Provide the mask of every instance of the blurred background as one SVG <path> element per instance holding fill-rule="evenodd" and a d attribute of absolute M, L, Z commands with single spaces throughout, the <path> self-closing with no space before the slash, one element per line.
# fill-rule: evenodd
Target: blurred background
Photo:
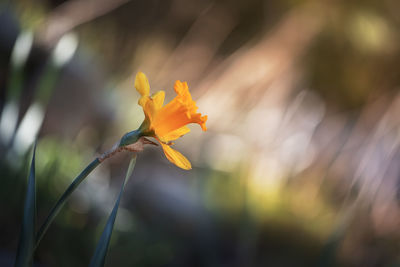
<path fill-rule="evenodd" d="M 400 15 L 400 2 L 396 0 L 333 0 L 329 1 L 307 0 L 250 0 L 246 1 L 208 0 L 131 0 L 15 0 L 1 2 L 0 7 L 0 207 L 0 266 L 13 266 L 19 236 L 31 145 L 38 138 L 36 163 L 38 215 L 37 220 L 40 225 L 56 201 L 77 174 L 94 158 L 110 148 L 126 132 L 136 129 L 144 118 L 134 86 L 134 76 L 140 70 L 147 74 L 153 92 L 165 89 L 168 101 L 174 97 L 173 84 L 176 79 L 187 81 L 201 113 L 208 115 L 207 133 L 194 124 L 191 133 L 178 140 L 175 147 L 188 157 L 194 168 L 190 171 L 181 170 L 166 160 L 160 147 L 148 147 L 140 154 L 132 177 L 127 185 L 119 211 L 105 266 L 400 266 Z M 106 161 L 85 180 L 62 210 L 37 249 L 35 260 L 36 266 L 87 266 L 117 195 L 129 162 L 129 154 L 121 153 Z"/>

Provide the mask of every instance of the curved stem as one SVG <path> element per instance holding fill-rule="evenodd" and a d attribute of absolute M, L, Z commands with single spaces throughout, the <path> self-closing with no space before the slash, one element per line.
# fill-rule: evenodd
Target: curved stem
<path fill-rule="evenodd" d="M 84 179 L 99 165 L 106 159 L 111 157 L 117 153 L 126 150 L 135 152 L 143 150 L 143 144 L 153 143 L 148 140 L 144 138 L 140 139 L 142 137 L 142 133 L 140 129 L 132 131 L 124 135 L 119 142 L 116 143 L 111 149 L 92 161 L 73 181 L 62 195 L 50 212 L 49 214 L 40 228 L 36 236 L 36 240 L 35 249 L 37 248 L 48 228 L 55 218 L 69 197 Z"/>
<path fill-rule="evenodd" d="M 40 228 L 37 235 L 36 236 L 36 242 L 35 249 L 37 248 L 41 240 L 46 232 L 48 228 L 63 206 L 68 198 L 77 187 L 101 162 L 97 157 L 96 159 L 91 162 L 74 180 L 66 190 L 57 202 L 53 208 Z"/>

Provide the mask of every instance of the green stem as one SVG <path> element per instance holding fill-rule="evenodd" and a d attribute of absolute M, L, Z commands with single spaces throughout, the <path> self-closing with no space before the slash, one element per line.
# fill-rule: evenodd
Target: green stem
<path fill-rule="evenodd" d="M 126 133 L 121 139 L 111 150 L 106 152 L 102 155 L 91 162 L 74 180 L 66 190 L 60 198 L 52 209 L 44 222 L 40 228 L 36 237 L 36 242 L 35 249 L 37 248 L 48 228 L 55 218 L 69 197 L 84 179 L 102 162 L 106 159 L 121 151 L 128 145 L 136 143 L 142 135 L 141 129 Z"/>
<path fill-rule="evenodd" d="M 40 229 L 36 237 L 36 242 L 35 249 L 37 248 L 41 240 L 46 232 L 48 228 L 63 206 L 69 197 L 83 180 L 102 162 L 97 158 L 91 162 L 74 180 L 60 198 L 52 209 L 50 213 L 40 228 Z"/>
<path fill-rule="evenodd" d="M 129 132 L 122 137 L 118 145 L 120 147 L 121 147 L 136 143 L 141 136 L 145 136 L 144 135 L 140 127 L 139 129 Z"/>

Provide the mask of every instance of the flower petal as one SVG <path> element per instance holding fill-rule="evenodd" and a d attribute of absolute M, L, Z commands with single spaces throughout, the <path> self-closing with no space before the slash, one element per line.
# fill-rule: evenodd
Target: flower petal
<path fill-rule="evenodd" d="M 152 97 L 154 104 L 155 109 L 158 110 L 162 108 L 164 101 L 165 97 L 165 93 L 164 91 L 160 91 L 152 95 Z"/>
<path fill-rule="evenodd" d="M 191 169 L 191 164 L 188 159 L 179 152 L 173 149 L 168 145 L 161 143 L 163 149 L 166 156 L 169 161 L 173 163 L 177 166 L 183 169 L 187 170 Z"/>
<path fill-rule="evenodd" d="M 167 142 L 169 142 L 175 140 L 188 133 L 189 131 L 190 133 L 190 128 L 186 126 L 184 126 L 180 128 L 168 133 L 165 135 L 161 137 L 159 137 L 162 141 Z"/>
<path fill-rule="evenodd" d="M 141 72 L 138 72 L 136 76 L 135 83 L 135 87 L 138 92 L 143 96 L 149 96 L 150 92 L 150 88 L 148 80 L 145 74 Z"/>

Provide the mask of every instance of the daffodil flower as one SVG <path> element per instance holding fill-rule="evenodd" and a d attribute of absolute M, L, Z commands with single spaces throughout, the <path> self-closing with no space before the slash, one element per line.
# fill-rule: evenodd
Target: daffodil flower
<path fill-rule="evenodd" d="M 186 82 L 176 81 L 174 87 L 177 96 L 170 102 L 163 106 L 165 97 L 165 91 L 160 91 L 150 96 L 150 88 L 148 80 L 144 73 L 140 72 L 136 75 L 135 84 L 135 88 L 142 95 L 138 103 L 144 110 L 145 118 L 138 130 L 126 134 L 121 140 L 120 147 L 125 147 L 137 142 L 138 138 L 143 137 L 154 137 L 161 145 L 168 160 L 177 166 L 186 170 L 191 169 L 191 164 L 188 159 L 179 152 L 172 148 L 173 141 L 186 134 L 191 130 L 186 126 L 191 123 L 196 123 L 200 125 L 203 131 L 207 130 L 206 126 L 207 116 L 203 116 L 197 112 L 197 107 L 195 101 L 193 101 Z M 148 140 L 142 139 L 144 141 L 148 142 Z"/>
<path fill-rule="evenodd" d="M 191 130 L 186 126 L 191 123 L 198 123 L 205 132 L 207 130 L 206 126 L 207 116 L 203 116 L 197 112 L 197 107 L 195 102 L 193 101 L 186 82 L 176 81 L 174 87 L 177 96 L 170 102 L 163 106 L 165 97 L 165 91 L 160 91 L 150 96 L 150 87 L 147 77 L 140 71 L 136 76 L 135 84 L 136 90 L 142 95 L 138 103 L 144 110 L 145 118 L 139 129 L 129 132 L 122 137 L 112 148 L 96 158 L 77 176 L 56 203 L 40 228 L 36 236 L 36 242 L 33 244 L 32 253 L 38 245 L 52 222 L 66 201 L 82 181 L 98 166 L 105 160 L 122 151 L 126 150 L 136 153 L 142 151 L 145 144 L 158 145 L 145 137 L 153 137 L 160 143 L 168 160 L 183 169 L 191 169 L 191 164 L 188 159 L 179 152 L 172 148 L 173 141 L 186 134 Z M 135 157 L 133 157 L 128 172 L 127 177 L 129 177 L 135 162 Z M 96 262 L 97 258 L 97 251 L 92 261 Z M 116 206 L 113 206 L 118 208 L 119 199 L 121 196 L 121 191 Z M 103 246 L 103 243 L 99 243 L 99 247 Z"/>

